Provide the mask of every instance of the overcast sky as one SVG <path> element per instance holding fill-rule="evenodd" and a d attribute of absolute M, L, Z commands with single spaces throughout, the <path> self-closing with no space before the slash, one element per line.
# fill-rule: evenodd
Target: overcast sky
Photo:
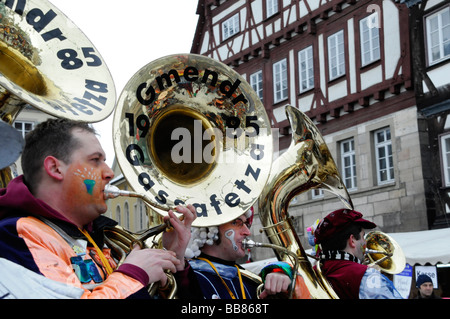
<path fill-rule="evenodd" d="M 198 19 L 196 12 L 198 0 L 166 0 L 162 1 L 146 0 L 113 1 L 109 0 L 79 0 L 75 1 L 61 0 L 50 0 L 50 2 L 66 15 L 89 39 L 103 58 L 109 69 L 115 83 L 117 100 L 123 88 L 130 78 L 141 68 L 153 60 L 170 54 L 189 53 L 190 51 Z M 107 119 L 94 125 L 100 134 L 100 140 L 107 155 L 107 164 L 112 165 L 114 154 L 112 139 L 112 115 Z"/>

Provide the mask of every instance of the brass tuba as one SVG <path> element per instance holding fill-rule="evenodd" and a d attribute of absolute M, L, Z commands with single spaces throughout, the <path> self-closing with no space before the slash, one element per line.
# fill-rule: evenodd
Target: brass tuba
<path fill-rule="evenodd" d="M 334 161 L 319 131 L 312 121 L 303 113 L 288 105 L 286 111 L 292 130 L 292 140 L 289 149 L 278 158 L 272 166 L 273 170 L 259 200 L 259 208 L 260 216 L 265 232 L 272 244 L 259 244 L 270 248 L 274 245 L 286 247 L 287 253 L 279 249 L 274 249 L 279 260 L 285 261 L 296 267 L 310 294 L 309 298 L 326 299 L 338 299 L 337 295 L 322 273 L 320 267 L 320 262 L 316 262 L 317 268 L 313 268 L 302 246 L 293 226 L 288 213 L 289 204 L 293 197 L 313 188 L 321 187 L 337 196 L 347 208 L 353 209 L 353 204 L 345 186 L 342 181 Z M 372 231 L 366 235 L 367 246 L 365 263 L 371 266 L 377 266 L 381 271 L 391 274 L 401 273 L 405 266 L 405 257 L 399 245 L 389 236 L 379 231 Z"/>
<path fill-rule="evenodd" d="M 274 161 L 269 179 L 261 194 L 259 201 L 259 212 L 263 228 L 270 242 L 275 245 L 284 247 L 296 255 L 298 261 L 289 254 L 283 254 L 275 250 L 278 259 L 292 264 L 298 263 L 298 273 L 309 291 L 310 298 L 316 299 L 333 299 L 338 298 L 336 294 L 321 272 L 314 269 L 303 248 L 289 216 L 288 209 L 290 201 L 297 195 L 314 188 L 320 187 L 331 192 L 339 197 L 346 207 L 352 209 L 353 205 L 349 195 L 341 179 L 335 163 L 320 133 L 308 116 L 292 106 L 286 106 L 286 113 L 292 127 L 292 141 L 287 151 Z"/>
<path fill-rule="evenodd" d="M 113 119 L 113 140 L 117 161 L 126 179 L 134 191 L 130 192 L 118 191 L 110 196 L 130 196 L 139 197 L 151 208 L 163 216 L 180 204 L 191 204 L 196 208 L 197 218 L 192 226 L 203 227 L 219 225 L 235 219 L 252 207 L 262 190 L 270 173 L 273 149 L 272 135 L 269 119 L 261 102 L 249 84 L 236 72 L 224 64 L 208 57 L 192 54 L 179 54 L 164 57 L 149 63 L 137 72 L 128 82 L 119 97 Z M 115 228 L 105 234 L 124 248 L 134 241 L 144 242 L 141 234 L 124 234 L 123 229 Z M 177 296 L 175 291 L 170 296 Z"/>
<path fill-rule="evenodd" d="M 105 119 L 114 109 L 116 95 L 113 81 L 108 69 L 98 51 L 82 32 L 61 12 L 47 0 L 28 0 L 26 1 L 0 1 L 0 112 L 2 139 L 1 143 L 2 149 L 0 167 L 1 180 L 0 187 L 5 187 L 12 177 L 9 166 L 18 158 L 22 150 L 23 140 L 14 134 L 11 126 L 18 114 L 27 106 L 31 106 L 56 117 L 67 118 L 89 122 L 96 122 Z M 9 157 L 3 156 L 4 151 Z"/>

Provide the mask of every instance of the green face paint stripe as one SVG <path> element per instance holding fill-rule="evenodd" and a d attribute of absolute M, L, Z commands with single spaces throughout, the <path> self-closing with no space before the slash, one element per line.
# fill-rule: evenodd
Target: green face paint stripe
<path fill-rule="evenodd" d="M 95 181 L 95 180 L 86 179 L 85 181 L 84 179 L 84 183 L 86 187 L 88 194 L 92 195 L 93 194 L 93 190 L 96 182 Z"/>

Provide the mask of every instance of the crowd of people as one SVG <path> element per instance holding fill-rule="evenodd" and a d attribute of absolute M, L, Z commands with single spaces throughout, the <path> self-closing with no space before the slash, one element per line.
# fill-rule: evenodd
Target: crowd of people
<path fill-rule="evenodd" d="M 107 211 L 103 190 L 115 175 L 105 161 L 105 153 L 92 127 L 86 123 L 64 119 L 50 119 L 40 124 L 26 136 L 22 157 L 23 175 L 15 178 L 0 193 L 0 264 L 2 275 L 0 279 L 0 298 L 153 298 L 147 287 L 154 282 L 164 287 L 168 281 L 167 272 L 173 273 L 178 286 L 178 297 L 192 299 L 254 299 L 286 294 L 291 288 L 294 272 L 287 262 L 275 262 L 263 268 L 260 274 L 250 274 L 236 262 L 247 254 L 242 243 L 249 236 L 253 218 L 253 210 L 249 210 L 234 220 L 218 226 L 199 228 L 191 226 L 197 216 L 193 205 L 175 207 L 176 211 L 185 217 L 180 220 L 171 209 L 164 218 L 175 230 L 163 234 L 164 249 L 155 249 L 134 247 L 120 265 L 104 238 L 103 228 L 118 225 L 115 221 L 102 215 Z M 319 222 L 314 232 L 322 272 L 340 298 L 349 299 L 402 298 L 391 281 L 378 270 L 363 264 L 365 244 L 364 229 L 374 229 L 376 225 L 362 217 L 361 213 L 347 209 L 340 209 L 329 214 Z M 428 278 L 419 277 L 417 283 L 421 298 L 435 297 Z M 373 286 L 374 278 L 379 285 Z"/>

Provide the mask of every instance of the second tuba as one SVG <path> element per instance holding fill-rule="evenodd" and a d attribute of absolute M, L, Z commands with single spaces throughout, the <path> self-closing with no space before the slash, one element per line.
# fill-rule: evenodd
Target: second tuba
<path fill-rule="evenodd" d="M 388 274 L 397 274 L 403 271 L 406 265 L 406 259 L 402 250 L 398 243 L 389 235 L 380 231 L 371 231 L 365 235 L 366 244 L 365 263 L 372 267 L 376 266 L 381 271 Z"/>
<path fill-rule="evenodd" d="M 296 196 L 311 189 L 320 187 L 331 192 L 340 198 L 346 207 L 353 209 L 353 205 L 349 195 L 341 179 L 335 163 L 323 138 L 314 123 L 304 113 L 289 105 L 285 109 L 292 128 L 292 139 L 288 150 L 275 160 L 272 166 L 273 169 L 259 199 L 259 212 L 263 228 L 270 242 L 275 245 L 284 247 L 297 256 L 298 261 L 294 260 L 291 254 L 282 254 L 278 250 L 274 250 L 279 260 L 285 261 L 293 265 L 298 263 L 298 277 L 303 279 L 312 299 L 338 299 L 337 295 L 319 270 L 314 269 L 303 248 L 288 213 L 289 202 Z"/>

